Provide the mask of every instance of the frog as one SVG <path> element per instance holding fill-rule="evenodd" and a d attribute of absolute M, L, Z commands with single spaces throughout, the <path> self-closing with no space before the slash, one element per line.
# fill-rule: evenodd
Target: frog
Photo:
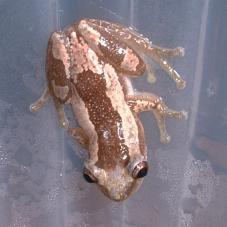
<path fill-rule="evenodd" d="M 135 92 L 131 82 L 134 77 L 142 77 L 145 73 L 156 79 L 154 70 L 149 63 L 149 58 L 160 66 L 176 84 L 177 88 L 183 89 L 186 83 L 179 73 L 167 61 L 167 57 L 184 57 L 184 48 L 178 47 L 171 49 L 161 47 L 154 44 L 134 29 L 120 24 L 98 19 L 92 19 L 84 18 L 59 31 L 53 32 L 49 39 L 47 48 L 46 67 L 47 86 L 39 99 L 29 107 L 32 112 L 36 112 L 52 97 L 60 124 L 68 133 L 88 151 L 88 157 L 84 164 L 83 176 L 87 182 L 96 184 L 101 191 L 110 199 L 114 201 L 122 201 L 127 199 L 139 189 L 149 169 L 147 149 L 144 129 L 138 114 L 145 111 L 149 111 L 153 113 L 158 125 L 161 143 L 169 143 L 171 138 L 166 129 L 165 121 L 166 117 L 181 119 L 186 118 L 186 112 L 173 110 L 166 105 L 162 98 L 152 93 Z M 70 106 L 78 123 L 78 127 L 72 126 L 65 113 L 65 104 Z"/>

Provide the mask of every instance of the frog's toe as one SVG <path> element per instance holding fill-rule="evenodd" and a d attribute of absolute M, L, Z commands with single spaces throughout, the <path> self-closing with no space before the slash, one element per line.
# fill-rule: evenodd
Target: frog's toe
<path fill-rule="evenodd" d="M 160 141 L 161 143 L 166 144 L 170 142 L 171 140 L 171 136 L 170 135 L 166 133 L 166 134 L 160 136 Z"/>

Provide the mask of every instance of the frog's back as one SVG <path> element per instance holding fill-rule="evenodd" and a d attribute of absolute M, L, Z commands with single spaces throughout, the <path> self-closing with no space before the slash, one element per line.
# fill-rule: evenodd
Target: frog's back
<path fill-rule="evenodd" d="M 115 111 L 110 99 L 107 94 L 110 88 L 107 87 L 107 82 L 105 78 L 104 74 L 96 74 L 89 70 L 88 71 L 84 71 L 84 72 L 77 75 L 77 80 L 75 84 L 76 89 L 78 94 L 83 101 L 88 111 L 89 117 L 90 119 L 97 128 L 99 128 L 99 125 L 104 124 L 112 123 L 118 121 L 120 121 L 120 117 L 116 110 Z M 120 94 L 124 96 L 124 93 Z M 114 91 L 112 92 L 116 92 L 118 91 Z"/>
<path fill-rule="evenodd" d="M 81 102 L 74 103 L 73 107 L 76 115 L 81 114 L 78 117 L 80 125 L 88 132 L 96 136 L 96 141 L 98 149 L 97 152 L 98 160 L 96 164 L 101 168 L 115 168 L 116 164 L 120 162 L 125 165 L 132 152 L 138 152 L 140 149 L 140 142 L 138 124 L 134 115 L 127 104 L 122 86 L 120 82 L 117 74 L 111 65 L 103 62 L 102 64 L 103 72 L 100 74 L 95 73 L 90 70 L 85 71 L 82 73 L 77 74 L 77 78 L 74 84 L 78 97 Z M 84 112 L 80 112 L 82 108 Z"/>

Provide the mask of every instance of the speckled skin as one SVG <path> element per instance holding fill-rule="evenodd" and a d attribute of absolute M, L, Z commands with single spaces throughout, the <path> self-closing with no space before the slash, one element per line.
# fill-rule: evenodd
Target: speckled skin
<path fill-rule="evenodd" d="M 89 151 L 89 158 L 85 163 L 86 172 L 95 180 L 97 184 L 108 198 L 118 201 L 123 200 L 136 191 L 142 182 L 142 178 L 135 174 L 135 169 L 141 170 L 147 166 L 147 149 L 145 143 L 143 126 L 136 114 L 142 111 L 153 111 L 160 129 L 160 137 L 162 142 L 169 142 L 170 138 L 165 129 L 164 119 L 166 115 L 177 118 L 181 118 L 185 116 L 184 112 L 179 112 L 171 110 L 165 105 L 161 98 L 151 94 L 135 95 L 129 81 L 125 76 L 141 76 L 149 68 L 145 60 L 145 56 L 149 56 L 163 68 L 177 84 L 178 88 L 183 88 L 185 83 L 178 74 L 164 59 L 169 56 L 180 56 L 184 54 L 182 48 L 164 49 L 153 45 L 130 28 L 100 20 L 85 19 L 68 27 L 62 32 L 54 32 L 51 36 L 48 45 L 46 70 L 48 86 L 41 98 L 30 107 L 33 112 L 39 109 L 45 102 L 50 94 L 53 97 L 61 125 Z M 71 128 L 64 113 L 63 104 L 71 104 L 73 110 L 81 128 Z"/>

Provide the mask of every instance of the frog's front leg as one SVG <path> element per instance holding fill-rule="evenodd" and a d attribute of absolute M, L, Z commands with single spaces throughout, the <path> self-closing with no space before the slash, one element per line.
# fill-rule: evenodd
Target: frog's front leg
<path fill-rule="evenodd" d="M 126 99 L 128 104 L 132 110 L 132 111 L 137 113 L 145 111 L 152 111 L 154 115 L 158 125 L 160 132 L 160 141 L 163 143 L 169 143 L 171 138 L 167 132 L 165 122 L 165 118 L 168 116 L 176 119 L 180 119 L 187 118 L 187 113 L 184 111 L 176 111 L 169 108 L 164 102 L 161 97 L 159 97 L 153 94 L 144 94 L 146 95 L 129 96 L 128 95 Z"/>
<path fill-rule="evenodd" d="M 56 110 L 58 115 L 60 126 L 64 128 L 68 128 L 68 121 L 66 115 L 64 111 L 64 104 L 60 103 L 58 99 L 57 99 L 53 96 L 54 101 Z M 30 105 L 30 111 L 32 112 L 36 112 L 43 107 L 48 100 L 51 95 L 50 92 L 49 88 L 45 88 L 44 92 L 43 93 L 39 99 L 35 102 Z"/>
<path fill-rule="evenodd" d="M 63 105 L 60 101 L 59 103 L 59 100 L 54 97 L 53 96 L 55 106 L 58 116 L 58 120 L 61 127 L 64 128 L 68 129 L 69 125 L 69 122 L 66 116 L 64 109 L 64 103 Z"/>
<path fill-rule="evenodd" d="M 37 111 L 44 106 L 44 105 L 48 100 L 50 96 L 50 92 L 48 86 L 43 92 L 43 93 L 39 99 L 35 102 L 30 105 L 30 110 L 31 112 L 35 112 Z"/>

